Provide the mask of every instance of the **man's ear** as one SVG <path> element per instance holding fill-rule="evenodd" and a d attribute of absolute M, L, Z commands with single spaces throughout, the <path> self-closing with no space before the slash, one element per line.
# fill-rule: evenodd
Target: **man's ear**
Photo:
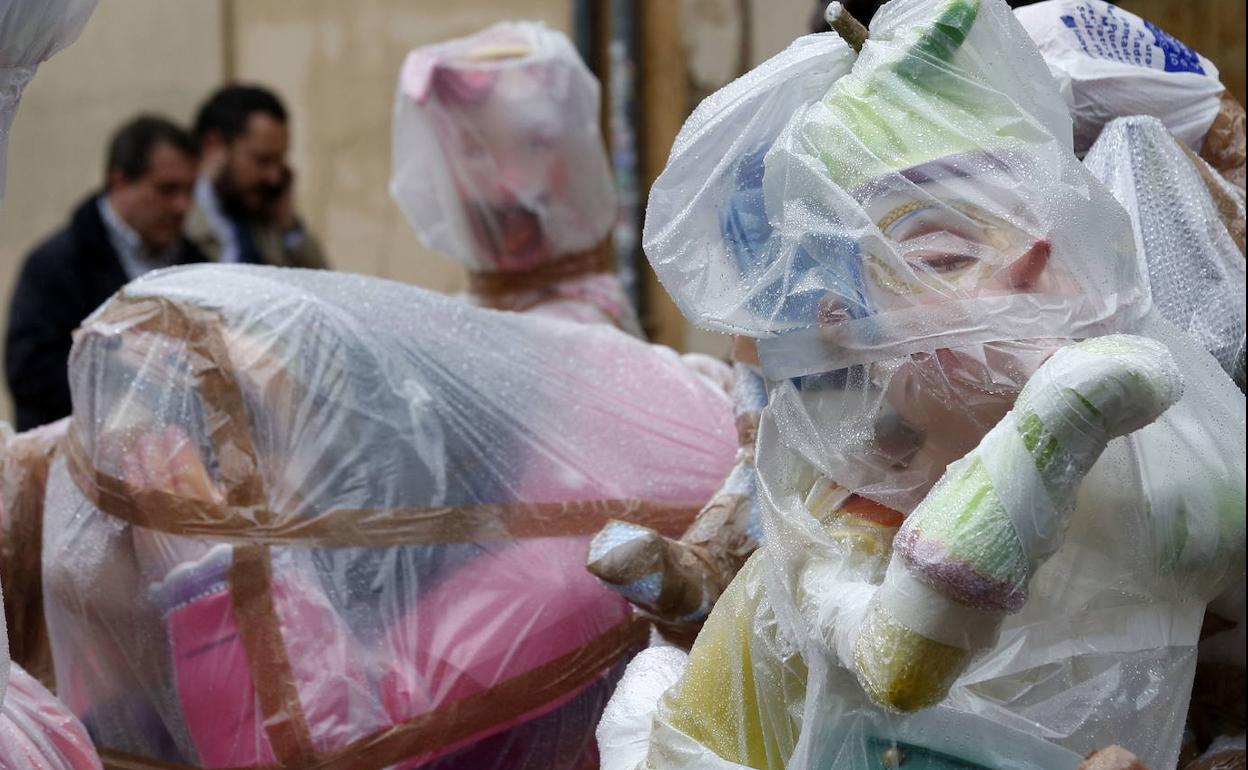
<path fill-rule="evenodd" d="M 111 168 L 106 175 L 106 191 L 111 192 L 130 182 L 126 177 L 123 171 L 118 168 Z"/>

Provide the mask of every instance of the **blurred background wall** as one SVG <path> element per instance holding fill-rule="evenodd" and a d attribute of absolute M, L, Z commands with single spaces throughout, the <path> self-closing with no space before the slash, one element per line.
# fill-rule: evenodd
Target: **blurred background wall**
<path fill-rule="evenodd" d="M 461 268 L 422 249 L 387 192 L 392 101 L 397 73 L 405 53 L 416 46 L 476 31 L 499 19 L 529 18 L 570 33 L 574 25 L 574 0 L 121 0 L 103 0 L 77 43 L 44 65 L 24 95 L 11 137 L 7 196 L 0 210 L 0 318 L 6 318 L 12 284 L 25 252 L 64 221 L 74 203 L 101 185 L 104 149 L 112 129 L 138 111 L 155 111 L 187 123 L 209 90 L 229 79 L 258 81 L 277 89 L 291 110 L 298 205 L 309 226 L 322 238 L 335 268 L 389 277 L 443 291 L 458 291 L 466 282 Z M 643 189 L 663 167 L 672 138 L 697 100 L 808 31 L 815 0 L 624 0 L 639 11 L 637 65 L 641 88 L 640 182 Z M 1120 4 L 1156 22 L 1215 61 L 1229 87 L 1244 101 L 1244 0 L 1121 0 Z M 690 328 L 649 274 L 642 279 L 644 317 L 653 339 L 683 349 L 725 355 L 727 339 Z M 595 0 L 600 14 L 623 0 Z M 9 417 L 10 402 L 0 398 L 0 419 Z M 599 43 L 610 32 L 598 30 Z"/>

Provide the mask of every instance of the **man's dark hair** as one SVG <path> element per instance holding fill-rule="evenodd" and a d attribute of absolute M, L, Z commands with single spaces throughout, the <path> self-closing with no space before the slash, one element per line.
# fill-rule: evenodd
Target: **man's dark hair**
<path fill-rule="evenodd" d="M 192 158 L 198 157 L 197 145 L 189 132 L 165 118 L 154 115 L 141 115 L 126 123 L 117 130 L 110 141 L 105 170 L 105 187 L 114 169 L 120 171 L 125 179 L 131 181 L 141 178 L 149 172 L 152 151 L 159 145 L 168 145 Z"/>
<path fill-rule="evenodd" d="M 225 86 L 214 93 L 201 107 L 196 118 L 194 128 L 195 138 L 201 146 L 209 132 L 216 131 L 220 133 L 225 142 L 229 143 L 245 133 L 250 116 L 255 113 L 265 114 L 282 123 L 287 123 L 287 112 L 279 98 L 272 92 L 260 86 L 235 84 Z"/>

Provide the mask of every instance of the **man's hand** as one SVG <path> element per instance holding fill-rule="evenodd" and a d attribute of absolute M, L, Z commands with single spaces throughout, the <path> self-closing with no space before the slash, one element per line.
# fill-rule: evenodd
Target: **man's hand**
<path fill-rule="evenodd" d="M 293 198 L 294 184 L 294 172 L 288 165 L 284 170 L 284 179 L 280 193 L 274 200 L 270 207 L 269 214 L 270 221 L 283 233 L 296 229 L 299 225 L 299 220 L 296 212 Z"/>

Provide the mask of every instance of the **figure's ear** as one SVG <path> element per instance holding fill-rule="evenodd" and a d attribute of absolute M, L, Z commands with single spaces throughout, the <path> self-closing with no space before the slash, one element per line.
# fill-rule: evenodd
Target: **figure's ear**
<path fill-rule="evenodd" d="M 125 184 L 129 181 L 122 170 L 118 168 L 111 168 L 107 174 L 107 184 L 106 189 L 110 192 Z"/>
<path fill-rule="evenodd" d="M 1029 249 L 1008 267 L 1009 285 L 1014 289 L 1022 290 L 1030 288 L 1037 282 L 1047 266 L 1051 249 L 1050 242 L 1046 239 L 1039 239 Z"/>
<path fill-rule="evenodd" d="M 441 57 L 431 51 L 417 50 L 409 53 L 405 60 L 401 71 L 400 80 L 403 91 L 411 99 L 418 104 L 423 104 L 428 98 L 432 89 L 434 73 L 441 61 Z"/>

